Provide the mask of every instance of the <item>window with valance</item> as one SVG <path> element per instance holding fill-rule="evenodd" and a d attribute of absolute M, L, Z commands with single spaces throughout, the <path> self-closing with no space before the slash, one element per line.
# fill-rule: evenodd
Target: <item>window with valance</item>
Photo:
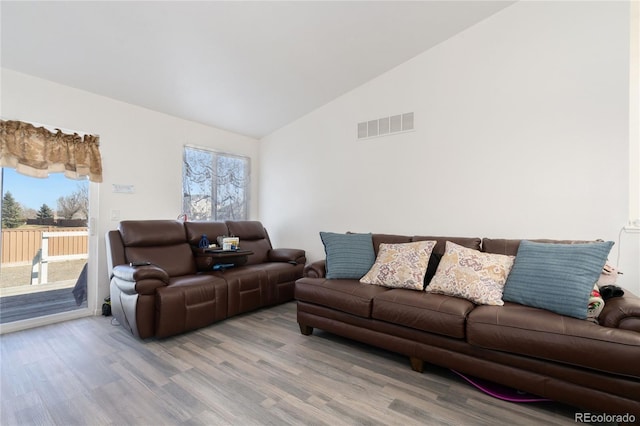
<path fill-rule="evenodd" d="M 71 179 L 80 179 L 86 177 L 93 182 L 102 182 L 102 165 L 99 147 L 99 136 L 86 134 L 82 136 L 76 133 L 72 134 L 63 133 L 59 128 L 54 132 L 42 127 L 37 127 L 27 122 L 7 120 L 0 120 L 0 166 L 14 168 L 19 172 L 26 175 L 42 178 L 47 177 L 49 173 L 62 172 Z"/>

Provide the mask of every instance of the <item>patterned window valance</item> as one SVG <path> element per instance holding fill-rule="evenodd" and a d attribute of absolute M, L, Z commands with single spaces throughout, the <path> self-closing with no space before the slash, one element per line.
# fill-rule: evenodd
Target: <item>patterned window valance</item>
<path fill-rule="evenodd" d="M 102 170 L 101 157 L 99 149 L 99 137 L 92 135 L 65 134 L 57 128 L 55 133 L 42 127 L 38 127 L 26 122 L 0 120 L 0 166 L 14 168 L 20 173 L 35 177 L 43 178 L 54 172 L 64 172 L 65 176 L 75 180 L 87 176 L 93 182 L 102 182 Z"/>

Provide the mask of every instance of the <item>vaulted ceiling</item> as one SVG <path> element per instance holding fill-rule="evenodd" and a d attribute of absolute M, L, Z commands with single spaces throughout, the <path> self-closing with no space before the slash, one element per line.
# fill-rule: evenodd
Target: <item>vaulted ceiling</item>
<path fill-rule="evenodd" d="M 1 25 L 1 66 L 6 68 L 175 116 L 257 138 L 264 136 L 419 54 L 510 5 L 513 1 L 291 1 L 287 2 L 265 1 L 4 1 L 0 3 Z"/>

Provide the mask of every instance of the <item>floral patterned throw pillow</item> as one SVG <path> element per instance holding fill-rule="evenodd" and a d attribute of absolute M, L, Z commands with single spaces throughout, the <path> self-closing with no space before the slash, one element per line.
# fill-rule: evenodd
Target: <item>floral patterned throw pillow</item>
<path fill-rule="evenodd" d="M 360 279 L 360 283 L 377 285 L 394 288 L 403 288 L 415 290 L 423 290 L 424 284 L 424 278 L 431 253 L 437 242 L 435 241 L 421 241 L 417 242 L 393 244 L 381 243 L 379 247 L 379 251 L 374 264 L 368 272 Z"/>
<path fill-rule="evenodd" d="M 434 277 L 426 288 L 426 292 L 448 295 L 463 298 L 477 304 L 504 306 L 502 296 L 505 283 L 514 262 L 515 256 L 487 253 L 463 247 L 447 240 L 445 254 L 441 259 Z"/>

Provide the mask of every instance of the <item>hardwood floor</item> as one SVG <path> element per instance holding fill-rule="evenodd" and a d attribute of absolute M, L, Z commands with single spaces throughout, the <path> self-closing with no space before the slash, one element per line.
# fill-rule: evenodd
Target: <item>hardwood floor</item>
<path fill-rule="evenodd" d="M 537 424 L 574 425 L 574 408 L 555 403 L 508 403 L 481 393 L 448 370 L 431 366 L 422 374 L 412 371 L 407 358 L 316 330 L 312 336 L 301 336 L 296 322 L 295 302 L 228 319 L 203 329 L 162 340 L 139 341 L 111 322 L 111 317 L 90 317 L 0 336 L 0 421 L 2 425 L 356 425 L 454 425 Z"/>
<path fill-rule="evenodd" d="M 72 292 L 73 288 L 63 288 L 54 290 L 7 296 L 0 296 L 0 324 L 47 315 L 70 311 L 87 307 L 87 301 L 85 300 L 78 306 Z"/>

